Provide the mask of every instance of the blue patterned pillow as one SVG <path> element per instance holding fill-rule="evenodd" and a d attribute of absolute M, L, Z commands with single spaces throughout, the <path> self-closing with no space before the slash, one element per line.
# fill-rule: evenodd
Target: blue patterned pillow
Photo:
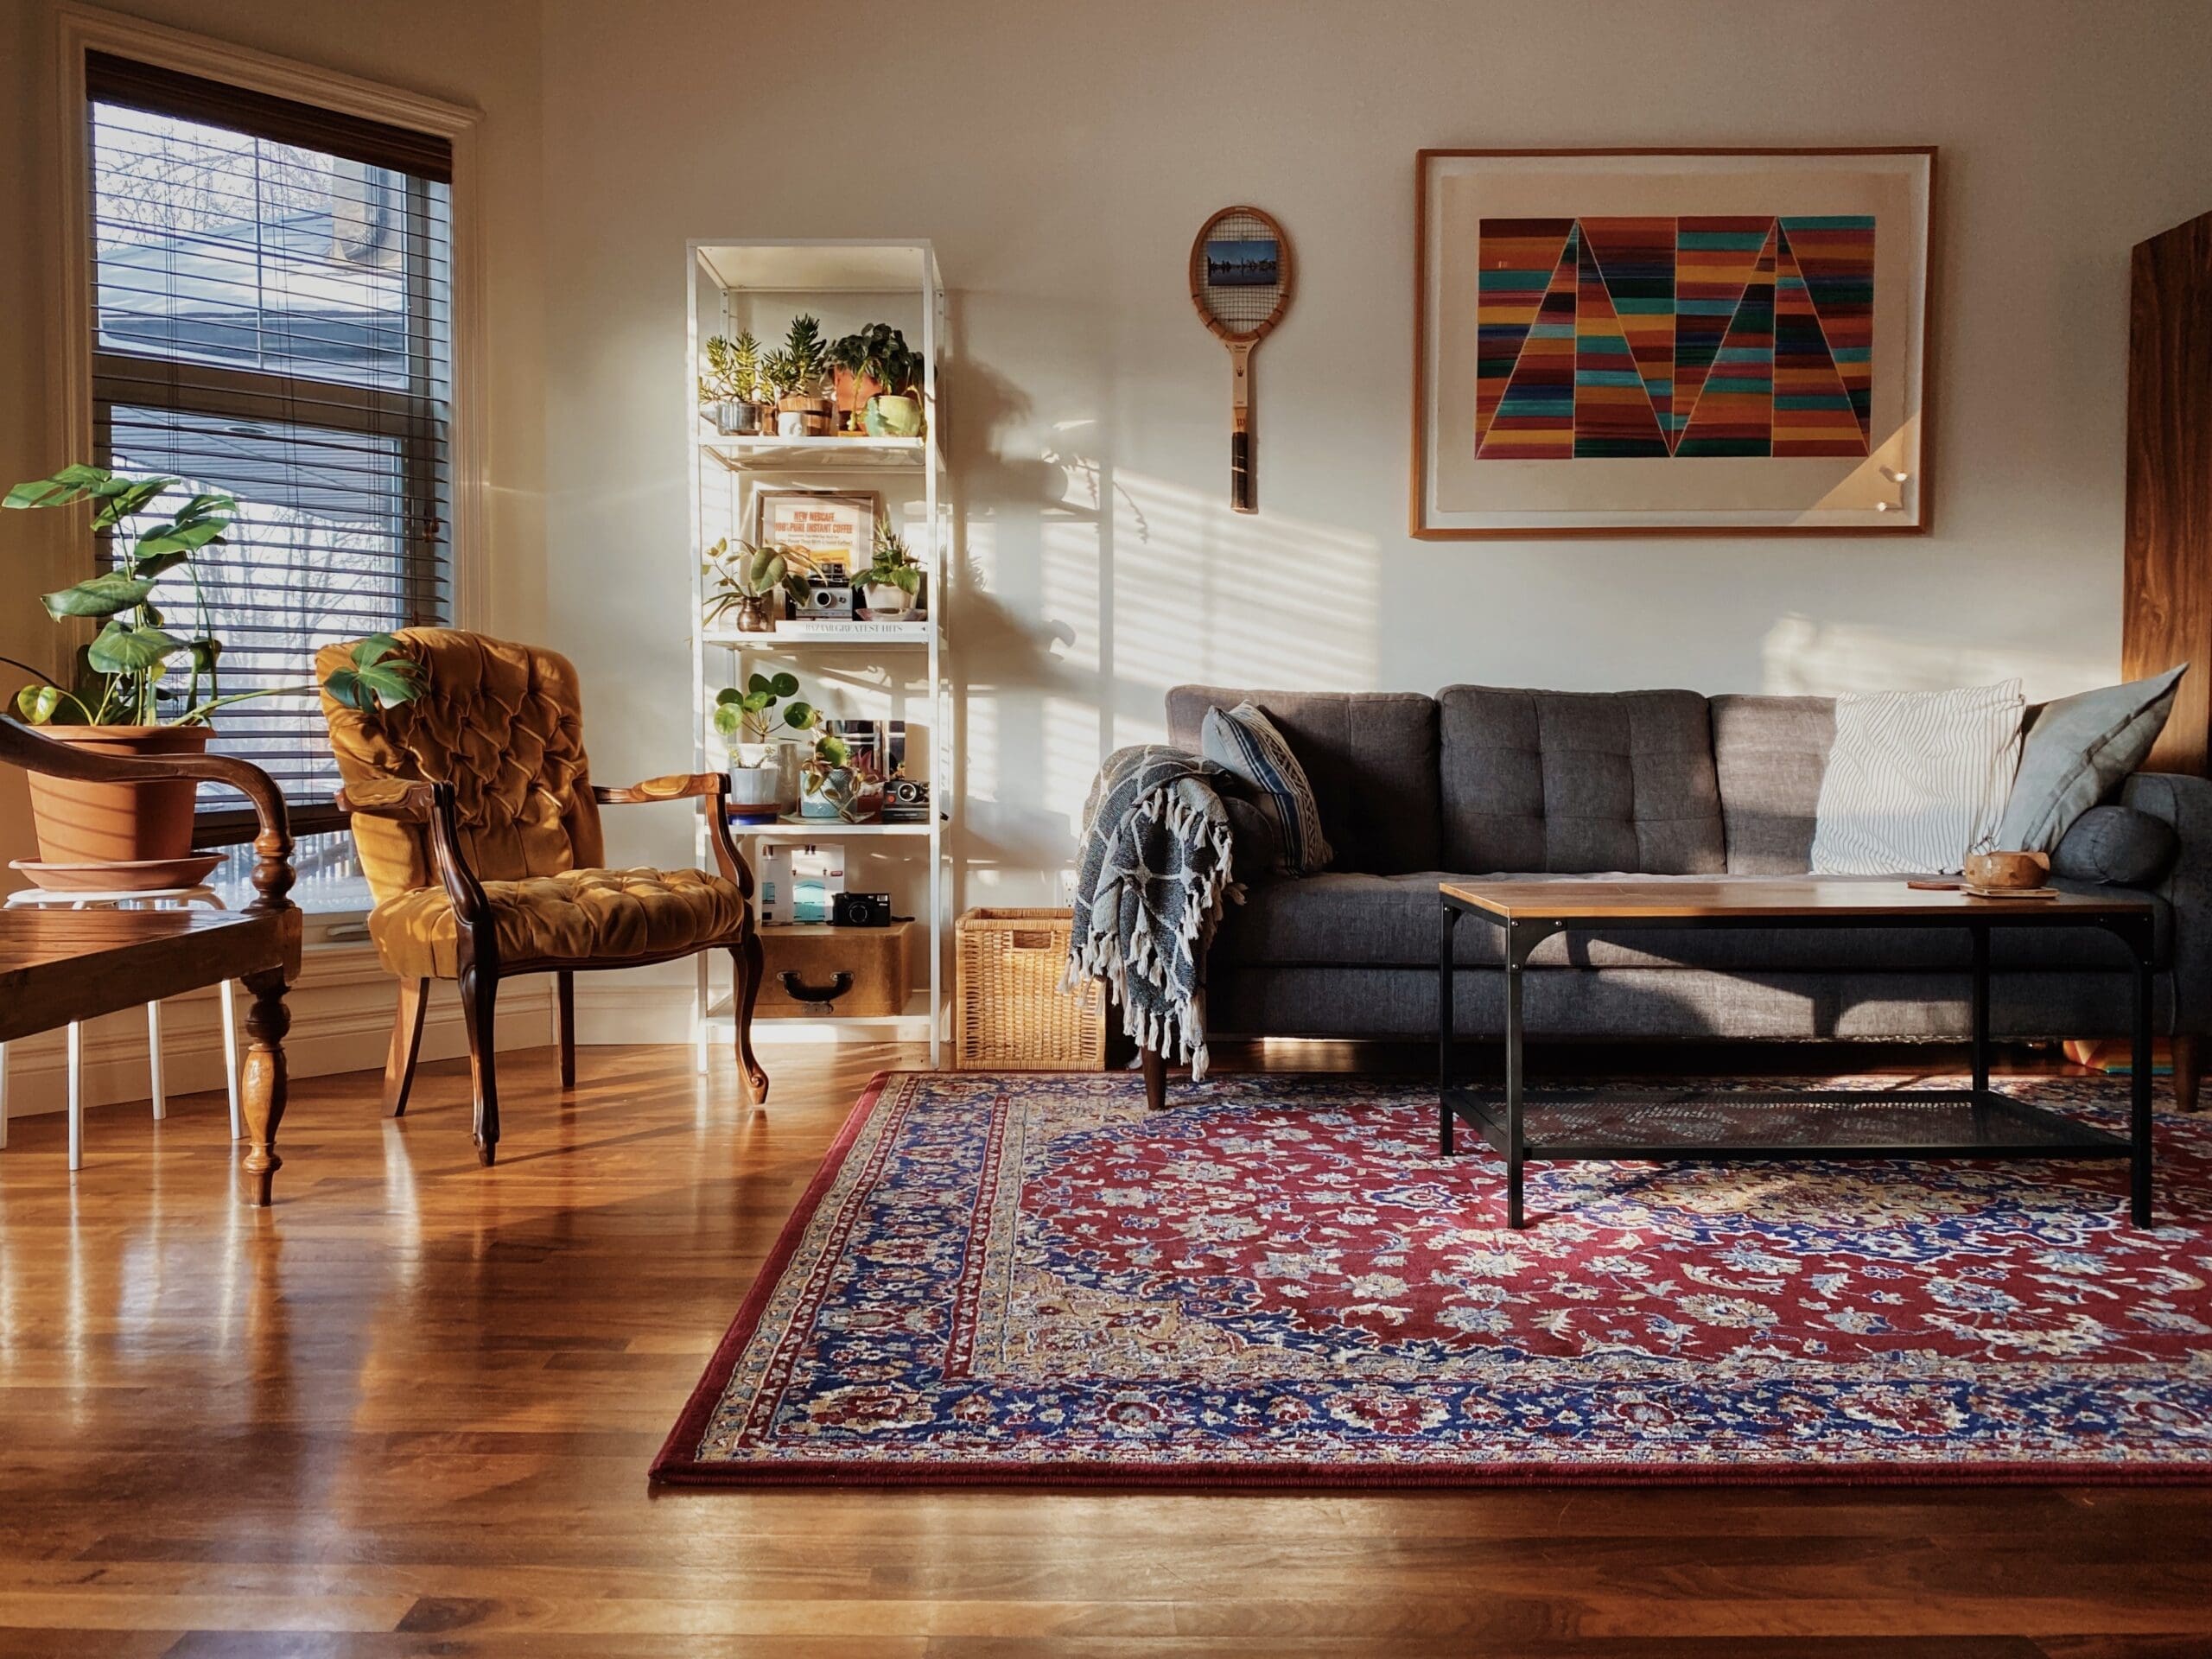
<path fill-rule="evenodd" d="M 1256 804 L 1274 819 L 1279 842 L 1277 871 L 1300 876 L 1325 868 L 1333 861 L 1333 852 L 1323 834 L 1318 806 L 1305 771 L 1276 727 L 1261 709 L 1247 700 L 1229 711 L 1209 709 L 1201 729 L 1201 751 L 1204 758 L 1226 768 L 1253 785 Z"/>

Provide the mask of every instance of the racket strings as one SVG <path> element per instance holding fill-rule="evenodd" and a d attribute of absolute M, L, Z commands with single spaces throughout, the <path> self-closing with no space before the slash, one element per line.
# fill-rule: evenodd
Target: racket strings
<path fill-rule="evenodd" d="M 1215 281 L 1211 269 L 1199 288 L 1199 302 L 1208 315 L 1233 333 L 1252 333 L 1270 321 L 1281 308 L 1286 291 L 1278 264 L 1278 280 L 1264 283 Z M 1278 234 L 1274 226 L 1252 214 L 1231 213 L 1211 222 L 1202 235 L 1205 241 L 1275 241 Z"/>

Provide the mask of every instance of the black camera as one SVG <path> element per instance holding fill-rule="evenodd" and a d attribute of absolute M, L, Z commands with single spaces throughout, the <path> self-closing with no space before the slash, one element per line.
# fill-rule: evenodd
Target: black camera
<path fill-rule="evenodd" d="M 887 783 L 883 821 L 888 823 L 924 823 L 929 820 L 930 787 L 928 781 L 894 777 Z"/>
<path fill-rule="evenodd" d="M 891 895 L 884 893 L 843 892 L 832 895 L 830 919 L 834 925 L 861 927 L 887 927 L 892 919 Z"/>

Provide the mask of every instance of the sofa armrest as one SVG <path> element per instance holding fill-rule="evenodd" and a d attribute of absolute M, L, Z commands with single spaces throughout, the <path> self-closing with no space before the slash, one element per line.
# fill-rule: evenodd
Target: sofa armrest
<path fill-rule="evenodd" d="M 2121 798 L 2124 804 L 2167 822 L 2176 830 L 2178 846 L 2175 864 L 2156 889 L 2172 906 L 2173 1030 L 2178 1034 L 2212 1035 L 2212 780 L 2193 775 L 2139 772 L 2126 780 Z"/>

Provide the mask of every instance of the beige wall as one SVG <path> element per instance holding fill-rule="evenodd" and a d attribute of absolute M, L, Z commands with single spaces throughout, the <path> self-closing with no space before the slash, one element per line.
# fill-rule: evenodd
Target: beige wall
<path fill-rule="evenodd" d="M 538 10 L 535 0 L 129 0 L 109 10 L 479 108 L 488 377 L 481 394 L 490 476 L 486 569 L 497 626 L 533 636 L 543 632 L 543 278 Z M 59 302 L 49 256 L 54 220 L 57 27 L 53 0 L 5 0 L 0 18 L 0 316 L 10 320 L 0 332 L 0 484 L 43 475 L 73 459 L 53 410 L 59 363 L 50 361 L 45 320 Z M 0 529 L 0 653 L 41 664 L 51 658 L 54 633 L 33 595 L 71 579 L 85 552 L 58 514 L 9 514 Z M 31 855 L 30 832 L 19 778 L 0 775 L 0 860 Z M 11 694 L 21 676 L 0 668 L 0 687 Z"/>
<path fill-rule="evenodd" d="M 928 235 L 938 242 L 960 346 L 944 416 L 965 514 L 956 646 L 965 696 L 968 889 L 1049 898 L 1092 766 L 1106 750 L 1159 731 L 1162 689 L 1176 681 L 1429 690 L 1454 680 L 1577 688 L 1686 685 L 1706 690 L 1946 683 L 2018 671 L 2039 696 L 2108 677 L 2118 664 L 2126 254 L 2133 241 L 2212 205 L 2212 6 L 1905 0 L 1361 3 L 875 3 L 771 7 L 672 0 L 620 13 L 592 0 L 547 0 L 546 35 L 550 627 L 591 686 L 598 770 L 635 774 L 683 762 L 686 489 L 681 408 L 683 248 L 687 237 Z M 1942 148 L 1934 534 L 1916 539 L 1691 539 L 1421 544 L 1406 537 L 1414 151 L 1429 145 L 1936 143 Z M 1225 510 L 1227 363 L 1190 313 L 1183 273 L 1190 236 L 1212 208 L 1245 199 L 1281 217 L 1301 257 L 1295 308 L 1257 356 L 1262 514 L 1241 519 Z M 682 855 L 681 829 L 630 821 L 618 852 Z"/>

